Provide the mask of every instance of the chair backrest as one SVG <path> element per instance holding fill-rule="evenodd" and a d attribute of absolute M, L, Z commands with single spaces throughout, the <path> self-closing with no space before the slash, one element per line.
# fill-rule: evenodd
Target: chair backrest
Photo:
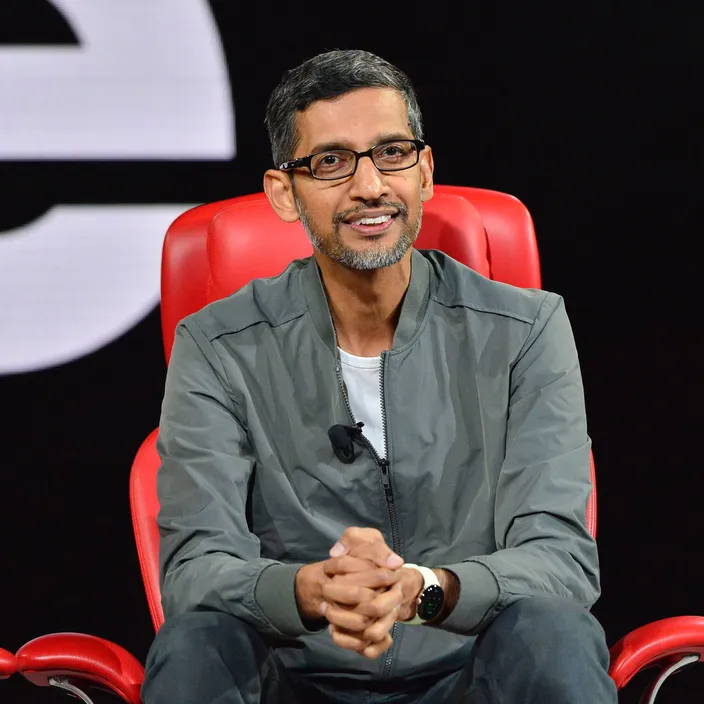
<path fill-rule="evenodd" d="M 161 306 L 163 342 L 167 361 L 170 357 L 176 325 L 182 318 L 209 303 L 230 294 L 254 278 L 272 276 L 281 272 L 292 259 L 310 256 L 313 248 L 300 223 L 288 224 L 277 218 L 263 192 L 195 207 L 183 214 L 171 226 L 165 236 L 162 261 Z M 533 223 L 525 206 L 513 196 L 495 191 L 459 186 L 436 185 L 434 198 L 425 204 L 422 228 L 415 246 L 420 249 L 439 249 L 490 278 L 522 287 L 541 288 L 539 259 Z M 155 446 L 157 434 L 156 429 L 140 447 L 132 467 L 130 490 L 133 525 L 145 588 L 154 626 L 157 630 L 163 621 L 159 583 L 156 475 L 160 462 Z M 591 534 L 596 534 L 596 490 L 592 464 L 593 491 L 587 510 L 587 522 Z"/>
<path fill-rule="evenodd" d="M 166 358 L 169 359 L 175 329 L 179 320 L 219 297 L 227 295 L 252 279 L 279 274 L 293 258 L 310 256 L 312 247 L 300 223 L 284 223 L 275 214 L 263 192 L 191 208 L 177 219 L 168 230 L 163 247 L 161 305 L 162 327 Z M 423 223 L 416 247 L 440 249 L 490 278 L 522 287 L 541 288 L 539 259 L 533 222 L 525 206 L 515 197 L 495 191 L 461 186 L 436 185 L 434 198 L 425 204 Z"/>

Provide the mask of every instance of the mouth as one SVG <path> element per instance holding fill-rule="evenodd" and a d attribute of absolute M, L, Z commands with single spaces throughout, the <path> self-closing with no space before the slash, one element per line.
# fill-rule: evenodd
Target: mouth
<path fill-rule="evenodd" d="M 358 213 L 343 222 L 356 232 L 363 235 L 377 235 L 382 234 L 389 230 L 398 216 L 398 211 L 393 212 L 371 213 Z"/>

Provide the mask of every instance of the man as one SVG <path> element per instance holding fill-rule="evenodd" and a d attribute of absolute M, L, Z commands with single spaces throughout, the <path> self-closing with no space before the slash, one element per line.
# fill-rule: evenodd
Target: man
<path fill-rule="evenodd" d="M 267 122 L 275 165 L 263 179 L 272 208 L 286 221 L 301 220 L 315 246 L 314 258 L 292 263 L 280 277 L 258 281 L 186 318 L 179 326 L 168 373 L 159 436 L 163 600 L 166 618 L 149 654 L 143 696 L 145 704 L 211 704 L 271 702 L 616 702 L 603 632 L 588 610 L 599 594 L 597 550 L 584 522 L 590 490 L 588 440 L 579 365 L 569 324 L 559 295 L 491 282 L 440 253 L 413 250 L 424 203 L 433 195 L 433 153 L 423 140 L 420 111 L 409 78 L 381 58 L 362 51 L 335 51 L 315 57 L 286 74 L 269 99 Z"/>

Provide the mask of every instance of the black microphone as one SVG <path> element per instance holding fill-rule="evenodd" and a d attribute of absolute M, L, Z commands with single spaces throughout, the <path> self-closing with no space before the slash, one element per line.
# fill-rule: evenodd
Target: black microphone
<path fill-rule="evenodd" d="M 356 426 L 346 426 L 339 424 L 333 425 L 328 431 L 328 435 L 334 452 L 337 457 L 342 463 L 347 464 L 353 463 L 355 459 L 354 442 L 361 434 L 362 422 L 358 422 Z"/>

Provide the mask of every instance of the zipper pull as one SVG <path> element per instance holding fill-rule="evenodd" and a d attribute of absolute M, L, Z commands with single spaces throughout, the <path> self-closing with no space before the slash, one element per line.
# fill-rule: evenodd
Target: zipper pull
<path fill-rule="evenodd" d="M 382 483 L 388 500 L 390 498 L 391 488 L 388 470 L 389 466 L 389 461 L 385 458 L 380 459 L 380 464 Z"/>

